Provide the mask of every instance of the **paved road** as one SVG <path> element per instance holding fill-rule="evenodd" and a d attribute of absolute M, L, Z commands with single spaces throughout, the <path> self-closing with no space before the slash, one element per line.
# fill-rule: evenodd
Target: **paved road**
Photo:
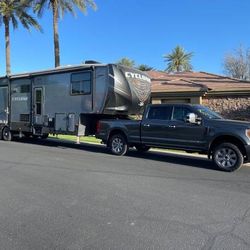
<path fill-rule="evenodd" d="M 51 141 L 37 143 L 31 142 L 1 142 L 0 148 L 0 249 L 139 249 L 228 249 L 250 249 L 250 167 L 246 166 L 234 173 L 226 173 L 216 170 L 209 161 L 203 158 L 192 158 L 185 156 L 151 152 L 140 156 L 135 152 L 130 152 L 128 156 L 118 157 L 107 154 L 104 147 L 98 146 L 66 144 Z"/>

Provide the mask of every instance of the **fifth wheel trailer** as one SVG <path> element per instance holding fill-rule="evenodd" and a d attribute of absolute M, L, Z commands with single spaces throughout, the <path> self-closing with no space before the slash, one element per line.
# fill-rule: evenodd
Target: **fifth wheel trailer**
<path fill-rule="evenodd" d="M 50 70 L 13 75 L 0 78 L 0 136 L 5 140 L 11 140 L 12 135 L 40 137 L 46 138 L 49 133 L 59 134 L 71 134 L 80 136 L 85 135 L 95 134 L 97 121 L 104 118 L 118 118 L 141 113 L 145 105 L 149 103 L 151 90 L 151 82 L 149 77 L 145 73 L 138 70 L 114 64 L 109 64 L 87 63 L 77 66 L 60 67 Z"/>

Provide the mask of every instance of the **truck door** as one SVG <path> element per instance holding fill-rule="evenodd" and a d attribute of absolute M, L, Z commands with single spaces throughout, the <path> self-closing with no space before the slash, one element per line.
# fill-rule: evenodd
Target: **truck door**
<path fill-rule="evenodd" d="M 205 139 L 206 133 L 206 127 L 202 124 L 191 124 L 186 122 L 186 116 L 190 113 L 194 113 L 192 110 L 187 107 L 181 106 L 174 106 L 172 119 L 170 123 L 169 130 L 169 143 L 175 147 L 180 148 L 184 148 L 182 147 L 193 149 L 200 149 L 204 148 L 206 143 Z"/>
<path fill-rule="evenodd" d="M 168 128 L 170 125 L 172 114 L 172 109 L 173 109 L 172 105 L 168 105 L 166 106 L 154 106 L 150 107 L 148 113 L 144 118 L 141 125 L 141 137 L 142 143 L 148 144 L 151 145 L 163 145 L 161 146 L 168 144 L 169 133 L 170 131 Z"/>
<path fill-rule="evenodd" d="M 6 86 L 1 86 L 0 89 L 0 124 L 7 124 L 8 122 L 8 87 Z"/>
<path fill-rule="evenodd" d="M 43 123 L 43 119 L 44 101 L 43 88 L 41 87 L 38 87 L 34 88 L 33 109 L 34 107 L 34 124 L 37 125 L 42 125 Z"/>

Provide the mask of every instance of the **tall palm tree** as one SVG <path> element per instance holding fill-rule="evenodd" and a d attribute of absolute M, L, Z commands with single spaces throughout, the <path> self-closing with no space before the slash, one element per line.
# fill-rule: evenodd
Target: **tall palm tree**
<path fill-rule="evenodd" d="M 186 53 L 184 49 L 180 46 L 176 46 L 172 51 L 170 54 L 168 54 L 164 55 L 165 61 L 166 62 L 168 63 L 166 70 L 166 71 L 171 72 L 175 72 L 188 71 L 192 70 L 191 59 L 193 55 L 193 53 Z"/>
<path fill-rule="evenodd" d="M 18 28 L 18 20 L 27 30 L 28 28 L 29 31 L 30 27 L 34 27 L 39 30 L 41 30 L 40 26 L 37 22 L 28 12 L 31 6 L 32 1 L 30 0 L 1 0 L 0 3 L 0 24 L 4 23 L 5 31 L 5 39 L 6 61 L 6 75 L 10 75 L 11 73 L 10 51 L 10 21 L 12 24 L 14 29 Z"/>
<path fill-rule="evenodd" d="M 53 17 L 53 21 L 54 43 L 54 47 L 55 67 L 61 66 L 60 65 L 60 51 L 59 40 L 58 23 L 58 19 L 63 16 L 63 14 L 67 12 L 67 11 L 75 15 L 74 6 L 75 6 L 81 11 L 85 13 L 87 9 L 88 6 L 93 7 L 91 8 L 96 9 L 96 5 L 94 1 L 95 0 L 35 0 L 35 10 L 38 14 L 40 16 L 42 15 L 45 8 L 48 8 L 52 10 Z"/>

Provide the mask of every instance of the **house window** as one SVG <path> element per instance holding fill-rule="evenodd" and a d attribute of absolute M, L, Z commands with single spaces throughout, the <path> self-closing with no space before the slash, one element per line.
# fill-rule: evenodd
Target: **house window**
<path fill-rule="evenodd" d="M 90 94 L 91 92 L 91 73 L 90 71 L 86 71 L 88 72 L 75 73 L 71 75 L 71 94 L 74 95 L 79 95 Z"/>
<path fill-rule="evenodd" d="M 190 103 L 190 99 L 163 99 L 162 98 L 161 103 L 166 104 L 173 104 L 186 103 Z"/>

